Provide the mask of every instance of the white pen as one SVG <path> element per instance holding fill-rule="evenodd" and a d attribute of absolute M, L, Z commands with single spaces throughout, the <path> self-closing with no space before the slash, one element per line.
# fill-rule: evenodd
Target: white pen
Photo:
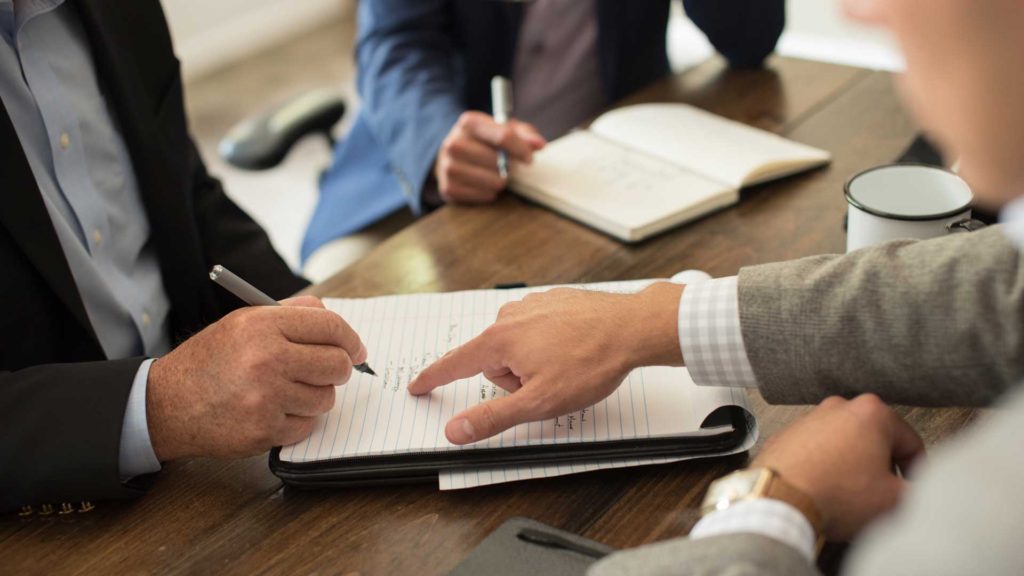
<path fill-rule="evenodd" d="M 499 124 L 503 124 L 507 123 L 512 113 L 512 85 L 509 79 L 502 76 L 494 76 L 491 82 L 492 111 L 495 121 Z M 508 177 L 508 156 L 507 152 L 503 150 L 499 150 L 497 167 L 500 175 L 504 179 Z"/>
<path fill-rule="evenodd" d="M 220 265 L 214 265 L 209 274 L 210 279 L 236 296 L 251 306 L 280 306 L 278 302 L 229 270 Z M 354 366 L 354 370 L 373 376 L 377 375 L 365 362 Z"/>

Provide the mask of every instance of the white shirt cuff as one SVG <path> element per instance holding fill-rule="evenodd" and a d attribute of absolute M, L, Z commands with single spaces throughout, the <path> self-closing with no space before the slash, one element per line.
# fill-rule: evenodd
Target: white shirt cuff
<path fill-rule="evenodd" d="M 738 503 L 724 510 L 712 512 L 700 520 L 694 527 L 690 534 L 692 540 L 722 535 L 743 533 L 760 535 L 774 539 L 793 548 L 811 562 L 815 562 L 817 538 L 811 524 L 804 515 L 791 505 L 776 499 L 761 498 Z"/>
<path fill-rule="evenodd" d="M 679 337 L 682 354 L 690 375 L 696 384 L 706 386 L 757 388 L 757 383 L 745 349 L 740 322 L 738 298 L 738 278 L 734 276 L 690 285 L 683 292 L 679 308 Z"/>
<path fill-rule="evenodd" d="M 125 482 L 137 476 L 156 472 L 160 470 L 161 466 L 152 447 L 148 427 L 146 408 L 146 398 L 149 370 L 154 360 L 150 359 L 141 364 L 134 379 L 123 421 L 119 452 L 119 470 L 121 481 Z"/>

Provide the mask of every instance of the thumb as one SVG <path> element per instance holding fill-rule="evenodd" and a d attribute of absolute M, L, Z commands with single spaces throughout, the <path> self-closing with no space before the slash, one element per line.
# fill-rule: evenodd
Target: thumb
<path fill-rule="evenodd" d="M 305 307 L 326 308 L 320 298 L 309 295 L 303 295 L 301 296 L 294 297 L 280 301 L 281 306 Z"/>
<path fill-rule="evenodd" d="M 461 445 L 476 442 L 498 434 L 514 426 L 543 417 L 539 414 L 531 414 L 529 389 L 518 392 L 480 404 L 466 410 L 452 418 L 446 426 L 445 433 L 448 440 L 454 444 Z"/>

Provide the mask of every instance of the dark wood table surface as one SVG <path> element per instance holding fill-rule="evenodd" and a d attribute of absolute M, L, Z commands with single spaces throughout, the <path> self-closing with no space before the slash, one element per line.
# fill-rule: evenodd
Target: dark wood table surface
<path fill-rule="evenodd" d="M 268 471 L 266 455 L 233 462 L 198 460 L 168 464 L 149 494 L 134 502 L 99 502 L 91 513 L 0 519 L 0 573 L 194 573 L 443 574 L 454 567 L 492 530 L 512 516 L 526 516 L 622 548 L 685 535 L 699 518 L 699 502 L 710 481 L 748 462 L 743 455 L 723 459 L 593 473 L 444 493 L 431 485 L 309 492 L 287 489 Z M 652 86 L 623 102 L 685 102 L 832 152 L 835 161 L 826 169 L 745 191 L 740 205 L 637 245 L 628 246 L 511 196 L 484 208 L 447 207 L 427 216 L 380 246 L 366 258 L 312 291 L 320 295 L 354 297 L 481 288 L 511 282 L 543 284 L 666 277 L 685 269 L 702 269 L 716 276 L 734 274 L 744 266 L 844 250 L 844 180 L 858 170 L 894 160 L 911 141 L 916 129 L 898 100 L 892 77 L 887 73 L 777 57 L 762 71 L 729 71 L 717 59 Z M 900 409 L 931 445 L 959 429 L 975 415 L 969 410 Z M 765 438 L 807 409 L 767 406 L 755 392 L 751 399 Z"/>

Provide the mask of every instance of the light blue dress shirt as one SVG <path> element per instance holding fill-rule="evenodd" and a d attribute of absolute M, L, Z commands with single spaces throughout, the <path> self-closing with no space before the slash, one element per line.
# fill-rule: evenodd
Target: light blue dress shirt
<path fill-rule="evenodd" d="M 87 37 L 73 6 L 61 0 L 0 0 L 0 95 L 25 152 L 95 332 L 108 359 L 163 355 L 171 349 L 168 324 L 169 300 L 165 292 L 147 217 L 128 152 L 98 81 Z M 141 365 L 133 383 L 123 423 L 119 459 L 122 480 L 161 469 L 150 442 L 146 414 L 146 390 L 151 359 Z"/>

